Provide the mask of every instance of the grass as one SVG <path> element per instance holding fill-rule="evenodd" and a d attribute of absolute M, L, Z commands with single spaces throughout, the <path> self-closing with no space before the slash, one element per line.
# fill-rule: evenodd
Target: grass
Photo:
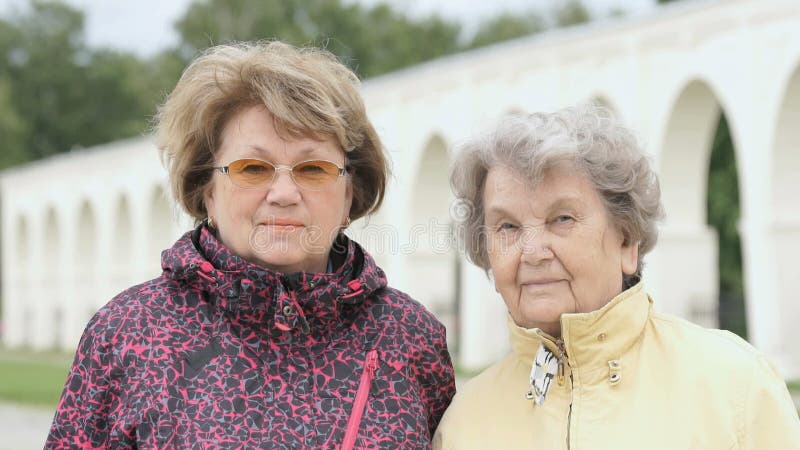
<path fill-rule="evenodd" d="M 0 401 L 17 403 L 55 409 L 61 394 L 71 362 L 71 356 L 62 353 L 46 352 L 35 352 L 20 350 L 10 350 L 0 347 Z"/>
<path fill-rule="evenodd" d="M 800 395 L 800 380 L 790 380 L 792 381 L 787 381 L 787 386 L 790 392 L 794 394 Z"/>

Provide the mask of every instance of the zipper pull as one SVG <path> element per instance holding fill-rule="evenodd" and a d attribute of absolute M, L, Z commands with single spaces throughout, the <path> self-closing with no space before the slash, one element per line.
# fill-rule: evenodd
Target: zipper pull
<path fill-rule="evenodd" d="M 564 386 L 565 380 L 565 372 L 564 363 L 561 359 L 558 362 L 558 367 L 556 379 L 559 386 Z"/>
<path fill-rule="evenodd" d="M 377 350 L 373 349 L 368 352 L 365 364 L 365 368 L 368 372 L 371 377 L 374 373 L 377 369 L 378 363 L 378 354 Z"/>

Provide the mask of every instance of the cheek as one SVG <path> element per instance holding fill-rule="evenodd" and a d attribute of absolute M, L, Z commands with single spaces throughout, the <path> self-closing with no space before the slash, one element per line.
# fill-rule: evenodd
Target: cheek
<path fill-rule="evenodd" d="M 492 255 L 491 254 L 489 259 L 496 288 L 502 291 L 507 291 L 515 288 L 516 274 L 519 260 L 512 255 L 508 254 L 501 253 Z"/>
<path fill-rule="evenodd" d="M 331 195 L 318 195 L 310 196 L 304 201 L 307 207 L 313 221 L 318 225 L 326 228 L 338 226 L 347 214 L 347 200 L 343 189 L 341 192 L 332 192 Z"/>
<path fill-rule="evenodd" d="M 226 192 L 224 197 L 219 197 L 220 199 L 224 198 L 226 200 L 219 202 L 219 207 L 225 209 L 222 213 L 227 216 L 230 223 L 234 228 L 240 228 L 251 227 L 256 219 L 258 210 L 262 202 L 263 196 L 257 192 L 245 191 L 243 192 Z"/>

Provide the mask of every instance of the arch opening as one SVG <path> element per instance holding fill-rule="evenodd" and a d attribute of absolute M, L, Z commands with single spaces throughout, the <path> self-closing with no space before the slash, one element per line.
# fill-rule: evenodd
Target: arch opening
<path fill-rule="evenodd" d="M 739 333 L 746 334 L 740 241 L 738 233 L 739 202 L 738 187 L 738 174 L 734 150 L 735 144 L 730 136 L 727 119 L 716 95 L 706 83 L 696 80 L 685 85 L 674 104 L 666 128 L 658 165 L 662 191 L 662 198 L 667 216 L 661 229 L 660 242 L 652 254 L 660 268 L 658 288 L 666 303 L 663 309 L 708 327 L 726 326 Z"/>
<path fill-rule="evenodd" d="M 741 239 L 739 233 L 740 204 L 739 183 L 734 144 L 725 115 L 721 113 L 712 143 L 708 167 L 708 187 L 706 191 L 706 209 L 707 223 L 716 230 L 718 245 L 718 317 L 719 328 L 731 331 L 747 340 L 747 333 Z"/>
<path fill-rule="evenodd" d="M 800 319 L 800 309 L 797 305 L 796 296 L 797 265 L 796 256 L 800 251 L 800 204 L 797 197 L 800 192 L 800 126 L 800 63 L 789 78 L 784 91 L 774 130 L 774 143 L 771 173 L 770 209 L 773 223 L 770 229 L 769 241 L 774 259 L 777 301 L 776 307 L 779 312 L 779 325 L 771 331 L 776 334 L 780 352 L 784 353 L 785 361 L 781 361 L 786 376 L 796 377 L 800 376 L 800 353 L 792 343 L 800 341 L 800 328 L 796 327 Z"/>
<path fill-rule="evenodd" d="M 131 271 L 132 266 L 131 261 L 133 250 L 133 234 L 132 217 L 129 202 L 126 196 L 122 194 L 117 201 L 113 219 L 112 242 L 112 252 L 111 257 L 112 267 L 111 282 L 113 291 L 117 292 L 127 287 L 133 281 Z"/>
<path fill-rule="evenodd" d="M 448 211 L 453 199 L 449 188 L 448 169 L 449 165 L 447 144 L 440 136 L 434 136 L 427 143 L 422 154 L 415 178 L 409 214 L 411 219 L 408 242 L 414 246 L 408 254 L 413 262 L 408 264 L 409 278 L 414 283 L 408 287 L 409 293 L 431 310 L 448 329 L 448 345 L 453 353 L 458 351 L 459 304 L 460 294 L 459 268 L 460 260 L 453 244 L 453 225 Z"/>

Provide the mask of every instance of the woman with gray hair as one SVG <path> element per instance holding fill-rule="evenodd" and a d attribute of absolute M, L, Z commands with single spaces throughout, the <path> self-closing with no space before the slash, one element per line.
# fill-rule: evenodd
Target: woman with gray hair
<path fill-rule="evenodd" d="M 457 197 L 472 206 L 460 229 L 469 260 L 487 271 L 508 308 L 512 354 L 468 382 L 456 396 L 437 430 L 433 447 L 440 449 L 606 449 L 777 449 L 800 448 L 800 424 L 784 382 L 762 354 L 730 332 L 706 329 L 653 310 L 653 301 L 640 281 L 644 257 L 657 242 L 657 222 L 662 215 L 658 179 L 632 134 L 597 107 L 583 106 L 546 114 L 512 114 L 502 119 L 494 130 L 464 145 L 450 177 Z"/>

